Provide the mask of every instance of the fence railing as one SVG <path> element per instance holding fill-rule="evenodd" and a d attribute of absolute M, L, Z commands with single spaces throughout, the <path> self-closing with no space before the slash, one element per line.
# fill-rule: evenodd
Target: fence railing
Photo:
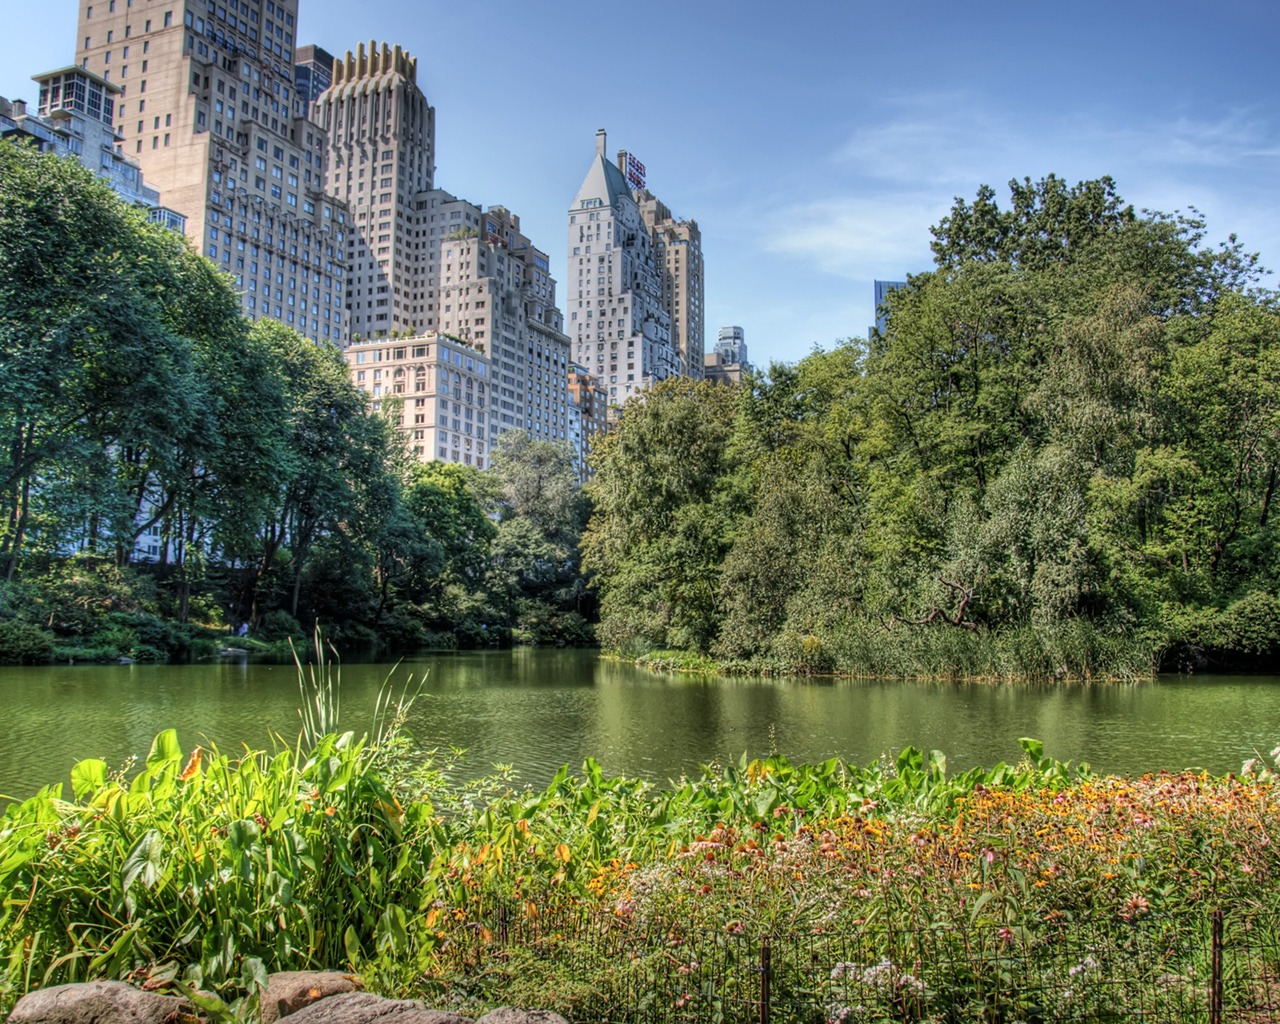
<path fill-rule="evenodd" d="M 856 1024 L 863 1022 L 932 1022 L 988 1024 L 1125 1021 L 1213 1024 L 1280 1021 L 1280 915 L 1213 912 L 1192 916 L 1145 915 L 1131 919 L 968 925 L 952 923 L 894 929 L 869 922 L 854 932 L 757 935 L 733 927 L 716 931 L 574 911 L 527 913 L 499 907 L 450 939 L 455 953 L 477 971 L 533 971 L 542 976 L 589 980 L 588 992 L 575 998 L 572 1013 L 578 1021 L 617 1024 L 714 1022 L 754 1024 Z"/>

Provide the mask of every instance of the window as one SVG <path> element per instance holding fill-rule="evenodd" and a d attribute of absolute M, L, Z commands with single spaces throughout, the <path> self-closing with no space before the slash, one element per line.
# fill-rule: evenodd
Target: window
<path fill-rule="evenodd" d="M 167 28 L 172 26 L 172 11 L 165 11 L 163 18 L 163 27 Z"/>

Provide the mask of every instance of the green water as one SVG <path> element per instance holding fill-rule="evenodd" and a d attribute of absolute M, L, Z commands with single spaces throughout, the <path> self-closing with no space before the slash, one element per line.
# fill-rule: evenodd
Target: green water
<path fill-rule="evenodd" d="M 609 773 L 637 774 L 658 782 L 694 771 L 704 762 L 779 752 L 802 762 L 837 756 L 862 764 L 908 744 L 945 750 L 953 769 L 1019 758 L 1018 736 L 1038 736 L 1056 758 L 1089 761 L 1097 771 L 1131 773 L 1199 766 L 1219 774 L 1238 769 L 1246 758 L 1280 744 L 1280 678 L 1200 676 L 1132 685 L 968 685 L 792 679 L 744 680 L 653 674 L 596 658 L 594 652 L 522 649 L 412 658 L 395 670 L 394 679 L 425 678 L 425 693 L 412 711 L 411 730 L 425 747 L 465 747 L 470 770 L 479 775 L 495 763 L 512 764 L 523 781 L 543 786 L 559 766 L 594 756 Z M 75 760 L 95 755 L 115 766 L 131 755 L 145 756 L 154 733 L 175 726 L 184 747 L 212 741 L 225 750 L 268 745 L 274 732 L 292 741 L 298 732 L 296 671 L 290 666 L 221 662 L 182 666 L 0 667 L 0 793 L 22 798 L 49 782 L 65 781 Z M 343 727 L 366 730 L 379 687 L 392 665 L 345 665 L 342 669 Z"/>

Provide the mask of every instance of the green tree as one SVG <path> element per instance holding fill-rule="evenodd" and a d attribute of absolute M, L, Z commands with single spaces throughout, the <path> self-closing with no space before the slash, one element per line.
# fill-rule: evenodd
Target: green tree
<path fill-rule="evenodd" d="M 619 423 L 597 443 L 592 459 L 596 474 L 589 491 L 596 511 L 583 539 L 584 567 L 596 575 L 601 599 L 601 639 L 604 646 L 619 650 L 670 647 L 706 651 L 717 636 L 721 612 L 720 577 L 734 515 L 732 488 L 724 485 L 734 466 L 729 444 L 740 398 L 738 390 L 686 379 L 671 379 L 658 384 L 625 407 Z"/>
<path fill-rule="evenodd" d="M 152 225 L 76 163 L 4 141 L 0 146 L 0 307 L 0 493 L 4 506 L 0 529 L 0 572 L 12 579 L 34 523 L 45 551 L 53 551 L 78 534 L 90 549 L 107 544 L 125 561 L 153 500 L 190 451 L 201 443 L 207 393 L 193 349 L 193 337 L 219 338 L 238 329 L 236 302 L 225 280 L 180 237 Z"/>

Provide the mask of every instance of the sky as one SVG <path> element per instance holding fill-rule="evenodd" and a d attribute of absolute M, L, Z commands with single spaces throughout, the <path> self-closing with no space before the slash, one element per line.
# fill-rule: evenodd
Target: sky
<path fill-rule="evenodd" d="M 418 58 L 418 83 L 437 112 L 436 184 L 472 201 L 511 208 L 534 243 L 549 253 L 554 275 L 566 281 L 567 210 L 592 160 L 596 129 L 607 128 L 609 153 L 626 148 L 647 165 L 649 188 L 679 216 L 697 220 L 703 239 L 708 350 L 720 326 L 741 325 L 754 364 L 795 360 L 846 337 L 863 337 L 874 319 L 872 282 L 930 269 L 929 230 L 960 196 L 970 200 L 984 182 L 1006 200 L 1009 179 L 1056 174 L 1073 182 L 1111 174 L 1123 199 L 1140 209 L 1201 211 L 1212 242 L 1233 234 L 1268 267 L 1280 269 L 1280 61 L 1275 54 L 1280 5 L 1271 2 L 981 2 L 864 3 L 857 0 L 652 0 L 644 6 L 608 2 L 501 0 L 300 0 L 298 42 L 315 42 L 337 55 L 369 39 L 401 45 Z M 30 75 L 73 62 L 75 0 L 0 0 L 0 95 L 35 100 Z"/>

